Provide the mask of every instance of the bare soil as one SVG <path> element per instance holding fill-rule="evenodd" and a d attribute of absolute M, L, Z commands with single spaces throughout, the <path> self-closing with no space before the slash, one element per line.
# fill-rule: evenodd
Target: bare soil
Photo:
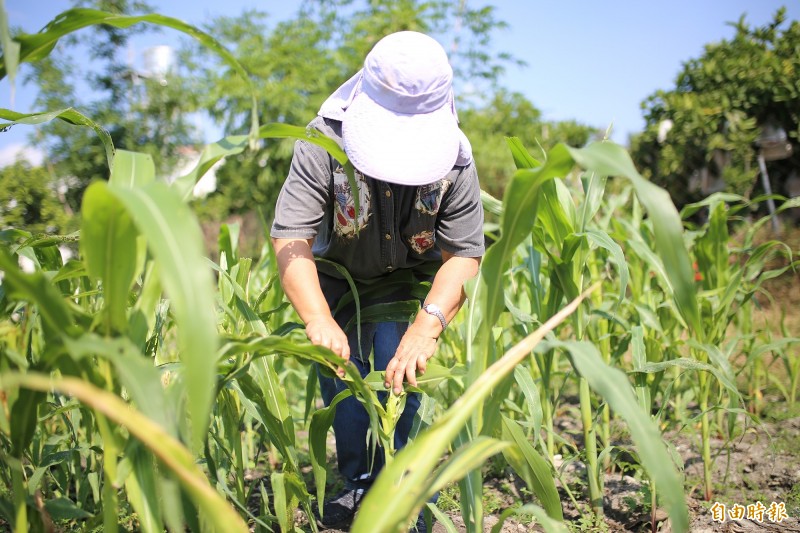
<path fill-rule="evenodd" d="M 751 428 L 732 442 L 716 438 L 712 443 L 714 490 L 712 501 L 703 501 L 703 469 L 698 442 L 685 435 L 674 434 L 665 436 L 675 447 L 684 463 L 686 497 L 690 512 L 692 533 L 732 532 L 739 533 L 769 531 L 800 532 L 800 417 Z M 604 519 L 602 524 L 593 524 L 581 516 L 588 513 L 588 495 L 586 491 L 585 469 L 580 462 L 575 461 L 561 467 L 564 481 L 575 496 L 581 509 L 577 509 L 559 482 L 565 518 L 572 531 L 648 532 L 652 530 L 652 516 L 650 512 L 650 497 L 645 484 L 632 471 L 607 473 L 605 477 Z M 509 471 L 497 476 L 486 476 L 484 506 L 490 511 L 485 518 L 485 531 L 489 532 L 498 521 L 502 510 L 532 500 L 524 495 L 523 484 Z M 714 521 L 710 507 L 717 502 L 724 504 L 729 511 L 735 505 L 745 506 L 760 502 L 768 509 L 773 502 L 784 505 L 788 517 L 780 521 L 771 521 L 766 512 L 761 522 L 754 520 L 733 520 L 728 517 L 722 523 Z M 503 533 L 544 531 L 539 525 L 509 518 L 501 528 Z M 665 533 L 672 532 L 665 511 L 658 509 L 655 515 L 656 530 Z M 446 509 L 447 513 L 459 533 L 467 531 L 457 509 Z M 439 500 L 447 508 L 446 496 L 458 498 L 456 488 Z M 437 522 L 433 529 L 433 533 L 447 533 L 445 526 Z M 560 429 L 570 433 L 572 423 L 566 422 Z M 345 533 L 341 530 L 328 529 L 323 533 Z"/>

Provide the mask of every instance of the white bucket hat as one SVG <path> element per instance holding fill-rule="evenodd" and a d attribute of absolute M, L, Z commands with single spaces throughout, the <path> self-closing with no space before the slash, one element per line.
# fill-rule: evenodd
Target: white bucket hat
<path fill-rule="evenodd" d="M 321 107 L 318 115 L 341 121 L 344 149 L 354 166 L 364 174 L 382 181 L 413 186 L 430 184 L 444 177 L 456 164 L 464 165 L 471 161 L 471 147 L 458 126 L 452 87 L 453 72 L 443 47 L 431 37 L 418 32 L 404 31 L 386 36 L 378 42 L 367 56 L 363 68 L 329 97 Z"/>

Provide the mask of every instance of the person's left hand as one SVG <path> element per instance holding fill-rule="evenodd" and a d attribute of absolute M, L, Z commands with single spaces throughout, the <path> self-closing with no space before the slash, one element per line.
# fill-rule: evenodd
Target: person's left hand
<path fill-rule="evenodd" d="M 413 323 L 403 336 L 394 356 L 387 365 L 384 381 L 385 388 L 389 388 L 393 385 L 394 394 L 399 394 L 403 388 L 402 384 L 405 377 L 411 386 L 417 386 L 416 374 L 418 370 L 421 376 L 426 370 L 427 362 L 435 353 L 437 339 L 421 332 Z"/>

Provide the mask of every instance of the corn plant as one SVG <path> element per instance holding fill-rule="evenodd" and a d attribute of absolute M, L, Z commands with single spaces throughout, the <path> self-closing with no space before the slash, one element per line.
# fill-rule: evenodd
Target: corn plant
<path fill-rule="evenodd" d="M 401 530 L 442 483 L 442 474 L 429 473 L 448 446 L 455 445 L 453 461 L 484 443 L 483 439 L 502 434 L 511 441 L 510 463 L 517 466 L 523 479 L 531 480 L 531 489 L 545 506 L 544 512 L 560 518 L 560 508 L 552 502 L 555 486 L 546 462 L 525 439 L 515 438 L 515 423 L 510 419 L 502 419 L 504 428 L 497 428 L 497 417 L 487 418 L 483 413 L 495 411 L 504 398 L 502 384 L 515 366 L 525 358 L 533 346 L 514 346 L 501 358 L 493 330 L 505 307 L 505 273 L 518 246 L 523 243 L 539 216 L 546 217 L 555 236 L 561 231 L 568 242 L 569 231 L 552 223 L 569 210 L 560 205 L 553 180 L 568 175 L 576 161 L 599 174 L 627 176 L 652 210 L 651 216 L 665 223 L 666 232 L 659 232 L 661 253 L 674 253 L 670 260 L 682 267 L 677 274 L 691 276 L 688 254 L 682 242 L 682 232 L 678 215 L 670 203 L 663 203 L 663 191 L 640 179 L 621 149 L 609 143 L 578 150 L 559 146 L 548 152 L 546 162 L 540 165 L 530 158 L 531 168 L 517 171 L 504 196 L 500 239 L 488 250 L 481 267 L 481 274 L 468 293 L 470 299 L 466 343 L 467 383 L 471 383 L 453 407 L 401 453 L 378 477 L 375 491 L 368 494 L 353 530 L 361 531 L 379 524 L 383 531 Z M 565 350 L 576 369 L 586 380 L 584 387 L 592 386 L 628 423 L 647 470 L 659 485 L 676 529 L 685 530 L 688 526 L 682 487 L 656 427 L 638 407 L 633 391 L 623 374 L 609 367 L 591 344 L 578 341 L 562 341 L 555 338 L 547 342 L 548 350 Z M 482 530 L 480 498 L 480 472 L 476 468 L 462 482 L 462 510 L 469 531 Z M 557 308 L 565 298 L 579 297 L 580 283 L 567 284 L 557 277 L 574 268 L 582 275 L 582 261 L 573 266 L 566 257 L 564 272 L 552 274 L 545 300 Z M 387 493 L 392 496 L 395 506 L 390 513 L 380 503 Z M 463 478 L 464 472 L 451 472 L 444 464 L 441 468 L 454 478 Z M 525 156 L 516 143 L 511 144 L 518 160 Z M 538 329 L 529 338 L 543 339 L 544 333 Z M 678 253 L 668 248 L 680 241 Z M 548 330 L 558 325 L 547 321 Z M 597 199 L 594 190 L 588 197 Z M 577 247 L 567 249 L 574 255 Z"/>
<path fill-rule="evenodd" d="M 659 431 L 675 417 L 687 424 L 699 422 L 706 497 L 710 497 L 711 434 L 733 438 L 746 400 L 736 385 L 737 375 L 751 375 L 750 401 L 767 375 L 763 356 L 774 354 L 789 374 L 788 386 L 775 380 L 790 403 L 795 403 L 800 371 L 792 337 L 766 338 L 752 326 L 752 304 L 765 282 L 792 267 L 792 252 L 776 240 L 755 246 L 754 234 L 768 219 L 760 219 L 734 244 L 728 229 L 749 202 L 721 194 L 684 209 L 684 218 L 707 208 L 709 221 L 696 227 L 681 219 L 665 191 L 642 179 L 621 147 L 605 141 L 579 149 L 558 145 L 536 160 L 515 138 L 507 141 L 517 169 L 501 201 L 483 193 L 485 210 L 498 219 L 484 228 L 492 240 L 477 277 L 465 286 L 470 302 L 443 336 L 438 356 L 418 382 L 399 395 L 385 393 L 380 372 L 362 378 L 351 364 L 308 342 L 278 284 L 275 257 L 268 245 L 257 259 L 239 256 L 237 225 L 221 227 L 216 260 L 205 257 L 199 226 L 187 202 L 194 184 L 220 158 L 241 153 L 260 138 L 301 138 L 322 146 L 354 176 L 346 155 L 332 140 L 297 126 L 258 123 L 255 103 L 251 131 L 206 145 L 196 168 L 170 185 L 159 180 L 147 155 L 115 149 L 103 127 L 71 108 L 25 115 L 0 109 L 5 126 L 60 120 L 98 132 L 109 162 L 109 181 L 91 184 L 83 198 L 81 232 L 67 236 L 32 235 L 21 228 L 0 231 L 0 456 L 0 477 L 11 500 L 0 499 L 0 515 L 18 531 L 49 529 L 63 519 L 114 532 L 122 520 L 141 530 L 294 530 L 295 511 L 300 508 L 315 531 L 312 505 L 324 501 L 328 481 L 326 440 L 338 402 L 352 394 L 370 414 L 372 449 L 384 452 L 387 463 L 361 506 L 353 531 L 403 531 L 424 507 L 449 526 L 449 518 L 427 500 L 438 490 L 458 482 L 462 516 L 469 532 L 484 530 L 482 466 L 490 459 L 505 462 L 530 490 L 523 505 L 503 512 L 496 530 L 512 515 L 533 516 L 547 531 L 565 531 L 559 482 L 578 507 L 553 460 L 563 450 L 587 464 L 589 512 L 597 519 L 603 514 L 603 485 L 614 447 L 627 446 L 649 478 L 653 512 L 659 503 L 668 511 L 673 531 L 688 531 L 688 513 L 674 455 Z M 189 34 L 219 54 L 239 75 L 248 76 L 233 56 L 200 30 L 161 15 L 126 17 L 90 10 L 69 10 L 38 34 L 11 38 L 1 22 L 2 76 L 13 78 L 18 63 L 43 58 L 60 38 L 90 24 L 158 24 Z M 350 275 L 335 264 L 354 289 L 339 305 L 354 303 L 357 311 L 348 329 L 369 321 L 407 320 L 429 288 L 397 274 L 359 294 Z M 577 390 L 585 448 L 579 452 L 557 433 L 554 422 L 564 390 Z M 416 437 L 404 450 L 393 450 L 393 430 L 409 391 L 424 395 Z M 347 387 L 328 407 L 316 409 L 317 372 L 334 373 L 341 367 Z M 361 308 L 360 301 L 401 285 L 411 286 L 410 301 Z M 614 442 L 613 421 L 623 422 L 633 444 Z M 77 245 L 79 257 L 63 262 L 56 246 Z M 310 492 L 302 475 L 306 450 L 316 490 Z M 770 258 L 789 257 L 789 266 L 769 269 Z M 21 272 L 19 257 L 33 261 L 34 273 Z M 621 195 L 608 194 L 607 187 L 620 182 Z"/>

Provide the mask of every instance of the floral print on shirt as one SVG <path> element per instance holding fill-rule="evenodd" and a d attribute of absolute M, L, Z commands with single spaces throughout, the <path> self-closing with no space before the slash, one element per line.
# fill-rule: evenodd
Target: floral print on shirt
<path fill-rule="evenodd" d="M 417 193 L 415 205 L 416 209 L 423 214 L 430 215 L 436 215 L 440 207 L 442 198 L 452 183 L 448 180 L 443 179 L 428 185 L 424 185 L 417 188 Z"/>

